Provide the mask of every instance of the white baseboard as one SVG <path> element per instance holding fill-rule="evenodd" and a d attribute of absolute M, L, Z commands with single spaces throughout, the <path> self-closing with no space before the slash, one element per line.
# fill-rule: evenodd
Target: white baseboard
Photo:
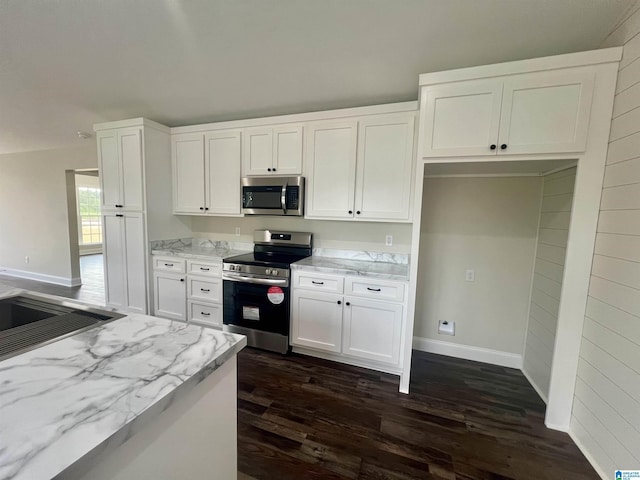
<path fill-rule="evenodd" d="M 69 287 L 81 286 L 81 277 L 76 277 L 70 278 L 37 273 L 5 268 L 0 268 L 0 273 L 11 276 L 48 283 Z"/>
<path fill-rule="evenodd" d="M 600 476 L 602 480 L 607 480 L 611 478 L 614 472 L 607 473 L 603 470 L 595 459 L 585 447 L 579 439 L 575 436 L 571 430 L 568 430 L 568 434 L 573 441 L 591 465 L 596 471 L 596 473 Z"/>
<path fill-rule="evenodd" d="M 548 404 L 548 400 L 547 397 L 533 380 L 531 376 L 527 373 L 523 366 L 521 370 L 523 374 L 528 381 L 544 402 L 546 404 Z"/>
<path fill-rule="evenodd" d="M 413 348 L 417 350 L 470 360 L 482 362 L 506 367 L 522 369 L 522 355 L 472 346 L 413 336 Z"/>

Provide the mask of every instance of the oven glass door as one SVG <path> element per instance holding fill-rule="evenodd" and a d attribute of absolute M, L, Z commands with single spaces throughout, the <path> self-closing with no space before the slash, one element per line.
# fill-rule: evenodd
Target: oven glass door
<path fill-rule="evenodd" d="M 233 325 L 285 335 L 289 335 L 289 287 L 282 287 L 253 284 L 224 280 L 223 285 L 224 305 L 223 324 Z"/>

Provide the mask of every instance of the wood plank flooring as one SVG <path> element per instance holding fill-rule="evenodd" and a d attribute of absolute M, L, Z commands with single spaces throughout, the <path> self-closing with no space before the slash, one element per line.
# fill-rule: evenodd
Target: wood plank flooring
<path fill-rule="evenodd" d="M 414 351 L 410 396 L 398 393 L 398 377 L 294 354 L 286 357 L 248 348 L 240 352 L 238 371 L 238 471 L 257 480 L 344 479 L 454 479 L 465 480 L 532 479 L 598 479 L 596 473 L 566 433 L 546 429 L 543 422 L 545 405 L 519 370 L 511 369 Z"/>

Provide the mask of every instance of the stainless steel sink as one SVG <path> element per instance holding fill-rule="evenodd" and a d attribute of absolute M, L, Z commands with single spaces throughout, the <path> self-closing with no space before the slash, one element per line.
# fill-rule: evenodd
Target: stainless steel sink
<path fill-rule="evenodd" d="M 0 299 L 0 361 L 13 356 L 62 338 L 97 326 L 102 323 L 124 317 L 124 315 L 74 304 L 69 301 L 53 299 L 30 294 L 21 294 L 14 296 Z"/>

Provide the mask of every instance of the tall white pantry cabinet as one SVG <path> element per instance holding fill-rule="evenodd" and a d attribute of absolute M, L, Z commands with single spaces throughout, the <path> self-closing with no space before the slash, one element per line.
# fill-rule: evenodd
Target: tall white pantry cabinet
<path fill-rule="evenodd" d="M 101 193 L 106 305 L 120 310 L 135 313 L 150 313 L 152 291 L 149 287 L 150 269 L 148 260 L 150 240 L 172 238 L 176 235 L 191 235 L 184 220 L 171 215 L 171 197 L 165 194 L 171 189 L 171 157 L 169 128 L 148 120 L 138 118 L 95 125 Z"/>

